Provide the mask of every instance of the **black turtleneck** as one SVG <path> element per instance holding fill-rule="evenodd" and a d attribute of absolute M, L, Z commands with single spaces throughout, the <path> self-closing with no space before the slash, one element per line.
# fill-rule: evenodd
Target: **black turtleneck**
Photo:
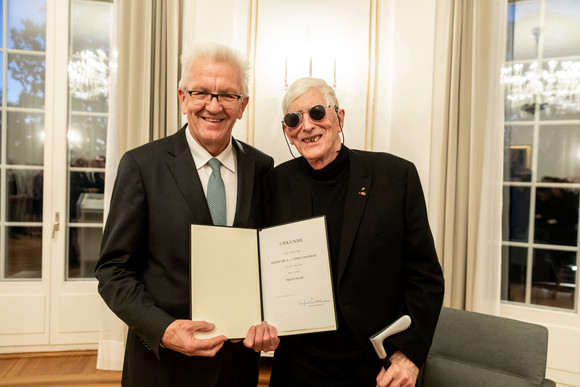
<path fill-rule="evenodd" d="M 346 194 L 350 169 L 350 162 L 348 152 L 343 146 L 337 156 L 330 164 L 319 170 L 312 169 L 305 159 L 305 173 L 310 173 L 312 209 L 312 216 L 326 216 L 331 264 L 334 290 L 336 296 L 338 257 L 340 238 L 342 228 Z M 357 359 L 361 355 L 361 351 L 357 344 L 355 339 L 344 321 L 339 305 L 336 304 L 338 330 L 336 331 L 285 337 L 286 344 L 301 350 L 318 359 L 341 360 Z"/>
<path fill-rule="evenodd" d="M 311 187 L 313 216 L 318 216 L 325 215 L 326 219 L 329 241 L 329 246 L 334 279 L 336 284 L 336 272 L 340 238 L 340 233 L 342 228 L 345 200 L 346 193 L 349 174 L 349 159 L 347 151 L 339 151 L 337 156 L 330 164 L 319 170 L 310 169 L 312 186 Z"/>

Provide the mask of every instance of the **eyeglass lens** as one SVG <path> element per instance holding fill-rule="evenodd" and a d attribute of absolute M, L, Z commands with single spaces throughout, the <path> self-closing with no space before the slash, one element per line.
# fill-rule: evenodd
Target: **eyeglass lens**
<path fill-rule="evenodd" d="M 235 94 L 226 94 L 212 93 L 201 91 L 194 91 L 196 90 L 191 91 L 186 89 L 186 91 L 195 102 L 200 103 L 205 103 L 210 104 L 215 96 L 217 103 L 224 103 L 228 104 L 236 102 L 242 97 Z"/>
<path fill-rule="evenodd" d="M 311 119 L 315 121 L 320 121 L 325 117 L 326 113 L 326 108 L 321 105 L 314 105 L 308 110 L 308 114 Z M 302 119 L 302 112 L 297 112 L 289 113 L 284 116 L 284 122 L 288 127 L 293 128 L 299 125 Z"/>

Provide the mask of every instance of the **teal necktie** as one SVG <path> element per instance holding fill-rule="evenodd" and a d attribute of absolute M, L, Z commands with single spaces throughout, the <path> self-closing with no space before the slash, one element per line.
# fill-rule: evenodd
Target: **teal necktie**
<path fill-rule="evenodd" d="M 208 183 L 207 192 L 207 200 L 214 226 L 217 225 L 226 226 L 226 202 L 225 187 L 220 172 L 220 161 L 215 158 L 211 158 L 208 163 L 212 170 Z"/>

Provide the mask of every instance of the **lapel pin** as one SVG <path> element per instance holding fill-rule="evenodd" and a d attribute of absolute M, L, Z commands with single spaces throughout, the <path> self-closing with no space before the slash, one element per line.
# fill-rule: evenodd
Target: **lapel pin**
<path fill-rule="evenodd" d="M 366 196 L 366 192 L 364 192 L 366 188 L 367 187 L 362 187 L 360 191 L 357 193 L 362 196 Z"/>

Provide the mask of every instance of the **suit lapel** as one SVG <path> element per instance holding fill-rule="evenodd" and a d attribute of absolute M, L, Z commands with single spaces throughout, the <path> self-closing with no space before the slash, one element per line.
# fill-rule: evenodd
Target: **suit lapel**
<path fill-rule="evenodd" d="M 233 226 L 239 226 L 247 225 L 251 208 L 255 174 L 255 162 L 254 158 L 249 157 L 243 145 L 243 144 L 232 138 L 233 145 L 236 151 L 237 167 L 237 196 L 236 211 L 234 219 Z"/>
<path fill-rule="evenodd" d="M 350 163 L 350 173 L 345 201 L 345 207 L 339 252 L 337 277 L 339 282 L 343 274 L 360 224 L 362 215 L 368 199 L 368 196 L 372 194 L 371 186 L 372 182 L 372 177 L 367 172 L 364 166 L 362 158 L 355 152 L 349 151 Z"/>
<path fill-rule="evenodd" d="M 213 224 L 205 196 L 193 158 L 189 150 L 185 136 L 185 127 L 173 136 L 169 144 L 168 152 L 175 157 L 168 162 L 168 166 L 183 196 L 189 207 L 194 219 L 192 223 L 201 224 Z"/>

